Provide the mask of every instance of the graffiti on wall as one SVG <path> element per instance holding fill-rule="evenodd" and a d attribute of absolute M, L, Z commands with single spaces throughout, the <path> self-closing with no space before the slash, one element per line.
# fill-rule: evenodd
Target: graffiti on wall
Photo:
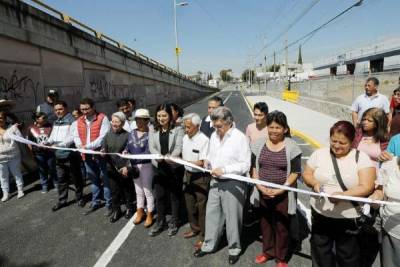
<path fill-rule="evenodd" d="M 14 70 L 12 74 L 8 77 L 0 76 L 0 99 L 16 100 L 24 98 L 28 95 L 33 97 L 33 103 L 36 103 L 37 99 L 37 93 L 40 83 L 34 80 L 27 75 L 18 76 L 17 70 Z"/>
<path fill-rule="evenodd" d="M 105 100 L 116 99 L 126 97 L 133 97 L 140 92 L 140 86 L 133 84 L 113 84 L 111 81 L 110 74 L 108 71 L 94 70 L 86 70 L 86 79 L 85 94 L 97 100 Z"/>

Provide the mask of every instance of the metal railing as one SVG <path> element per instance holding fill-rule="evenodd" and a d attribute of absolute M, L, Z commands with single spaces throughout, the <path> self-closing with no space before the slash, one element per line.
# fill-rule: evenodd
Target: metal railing
<path fill-rule="evenodd" d="M 391 97 L 393 90 L 399 87 L 399 81 L 400 71 L 396 71 L 394 72 L 385 72 L 368 74 L 348 75 L 328 77 L 315 80 L 308 80 L 300 82 L 293 82 L 291 85 L 292 90 L 299 91 L 301 97 L 306 97 L 329 102 L 341 105 L 350 106 L 357 97 L 365 92 L 364 87 L 365 82 L 368 77 L 376 77 L 380 82 L 378 89 L 381 94 Z M 250 88 L 246 87 L 245 90 L 246 95 L 269 95 L 279 97 L 288 83 L 281 81 L 268 81 L 266 87 L 263 82 L 259 84 L 255 84 Z"/>
<path fill-rule="evenodd" d="M 52 15 L 66 23 L 70 24 L 93 35 L 95 37 L 103 41 L 105 41 L 143 60 L 148 64 L 152 66 L 156 66 L 159 68 L 169 72 L 181 78 L 187 79 L 194 83 L 197 83 L 191 80 L 185 75 L 157 61 L 152 59 L 137 51 L 131 48 L 103 33 L 85 24 L 70 16 L 65 13 L 58 10 L 54 8 L 40 0 L 19 0 L 28 4 L 30 2 L 34 3 L 40 7 L 42 11 L 44 11 L 49 14 Z"/>

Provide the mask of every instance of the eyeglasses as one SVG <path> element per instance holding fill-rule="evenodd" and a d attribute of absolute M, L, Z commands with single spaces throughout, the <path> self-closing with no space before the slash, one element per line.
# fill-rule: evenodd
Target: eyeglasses
<path fill-rule="evenodd" d="M 81 111 L 87 111 L 91 109 L 90 107 L 88 108 L 80 108 Z"/>

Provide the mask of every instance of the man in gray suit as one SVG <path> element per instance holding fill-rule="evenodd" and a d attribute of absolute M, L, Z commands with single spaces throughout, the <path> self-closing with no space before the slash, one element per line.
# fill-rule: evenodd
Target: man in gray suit
<path fill-rule="evenodd" d="M 215 131 L 211 136 L 209 146 L 209 150 L 206 157 L 206 162 L 211 171 L 213 178 L 210 184 L 210 188 L 207 205 L 206 218 L 206 228 L 204 242 L 201 248 L 194 253 L 194 257 L 201 257 L 216 250 L 225 222 L 226 224 L 226 233 L 228 241 L 229 256 L 228 260 L 230 264 L 234 264 L 238 261 L 241 250 L 240 236 L 242 227 L 243 207 L 245 200 L 245 183 L 224 177 L 224 175 L 229 174 L 245 175 L 249 170 L 251 154 L 248 141 L 245 135 L 234 126 L 232 113 L 228 107 L 219 107 L 211 113 L 211 118 Z"/>

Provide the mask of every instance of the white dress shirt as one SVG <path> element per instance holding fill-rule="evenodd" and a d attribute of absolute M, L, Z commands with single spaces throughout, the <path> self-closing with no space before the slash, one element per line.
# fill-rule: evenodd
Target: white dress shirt
<path fill-rule="evenodd" d="M 206 159 L 206 155 L 208 150 L 209 138 L 201 132 L 199 130 L 191 139 L 186 133 L 183 139 L 182 158 L 187 161 L 195 161 L 202 160 Z M 192 172 L 202 172 L 200 171 L 187 166 L 185 166 L 185 170 Z"/>
<path fill-rule="evenodd" d="M 251 162 L 251 153 L 248 140 L 246 136 L 243 133 L 233 126 L 225 134 L 222 141 L 215 131 L 211 136 L 209 146 L 209 150 L 207 154 L 207 159 L 211 165 L 211 169 L 219 168 L 223 168 L 226 174 L 233 174 L 242 175 L 249 171 Z"/>

